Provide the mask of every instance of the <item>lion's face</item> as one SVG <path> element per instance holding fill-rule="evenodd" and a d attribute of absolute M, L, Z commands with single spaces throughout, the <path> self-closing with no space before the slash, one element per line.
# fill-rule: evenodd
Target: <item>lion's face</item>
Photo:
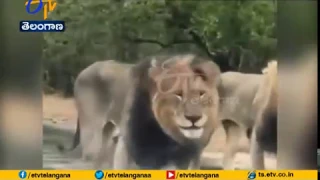
<path fill-rule="evenodd" d="M 192 141 L 207 143 L 217 123 L 218 101 L 218 95 L 215 84 L 218 76 L 220 72 L 215 65 L 208 62 L 193 64 L 189 61 L 185 62 L 185 58 L 177 61 L 165 68 L 154 67 L 153 69 L 150 69 L 150 76 L 154 79 L 154 83 L 151 89 L 150 96 L 152 100 L 152 111 L 158 122 L 166 134 L 167 134 L 177 141 L 181 142 Z"/>

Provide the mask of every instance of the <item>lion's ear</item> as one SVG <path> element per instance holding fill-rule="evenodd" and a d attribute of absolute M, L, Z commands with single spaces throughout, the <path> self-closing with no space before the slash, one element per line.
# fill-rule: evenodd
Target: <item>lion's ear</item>
<path fill-rule="evenodd" d="M 155 82 L 156 82 L 157 78 L 161 73 L 161 68 L 158 68 L 152 67 L 148 70 L 148 74 L 151 80 Z"/>
<path fill-rule="evenodd" d="M 154 89 L 155 83 L 157 79 L 157 77 L 161 74 L 163 70 L 156 60 L 154 59 L 153 58 L 150 62 L 150 59 L 146 59 L 137 63 L 131 70 L 131 77 L 134 84 L 140 88 L 147 89 Z"/>
<path fill-rule="evenodd" d="M 219 83 L 220 77 L 221 72 L 219 66 L 215 63 L 211 61 L 205 61 L 207 62 L 202 62 L 193 66 L 193 70 L 195 73 L 200 75 L 203 79 L 203 80 L 211 85 L 213 85 Z"/>
<path fill-rule="evenodd" d="M 149 60 L 142 60 L 132 67 L 130 76 L 131 76 L 133 83 L 134 84 L 139 87 L 142 88 L 148 88 L 149 80 L 149 71 L 150 64 Z"/>
<path fill-rule="evenodd" d="M 154 83 L 156 81 L 158 76 L 161 74 L 164 69 L 163 70 L 162 66 L 159 66 L 157 61 L 156 59 L 152 59 L 150 62 L 150 66 L 148 70 L 148 75 L 152 81 L 153 79 Z"/>

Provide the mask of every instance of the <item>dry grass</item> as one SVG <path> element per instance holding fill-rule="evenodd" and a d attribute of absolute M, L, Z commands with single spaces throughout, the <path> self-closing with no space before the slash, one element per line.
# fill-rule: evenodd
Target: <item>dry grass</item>
<path fill-rule="evenodd" d="M 77 117 L 77 112 L 75 107 L 74 100 L 71 98 L 66 99 L 61 97 L 60 95 L 44 95 L 43 98 L 43 112 L 44 118 L 52 119 L 57 120 L 62 120 L 75 121 Z M 223 151 L 225 144 L 225 135 L 224 130 L 220 127 L 214 134 L 209 144 L 206 149 L 206 151 Z M 239 151 L 248 151 L 248 144 L 247 140 L 244 136 L 240 142 Z"/>

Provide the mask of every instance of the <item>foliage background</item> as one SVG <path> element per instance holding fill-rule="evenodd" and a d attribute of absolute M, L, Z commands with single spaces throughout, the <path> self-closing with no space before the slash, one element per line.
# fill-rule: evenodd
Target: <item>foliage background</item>
<path fill-rule="evenodd" d="M 275 57 L 277 41 L 275 32 L 276 1 L 232 0 L 225 1 L 209 0 L 82 0 L 58 0 L 56 9 L 49 15 L 49 19 L 66 21 L 66 31 L 62 33 L 48 33 L 44 34 L 45 42 L 43 53 L 46 91 L 57 90 L 62 92 L 67 96 L 72 95 L 73 82 L 78 73 L 93 62 L 109 59 L 113 59 L 123 62 L 134 63 L 143 57 L 161 52 L 193 52 L 202 53 L 208 56 L 219 65 L 222 71 L 236 71 L 248 73 L 260 73 L 261 68 L 266 65 L 267 61 Z"/>

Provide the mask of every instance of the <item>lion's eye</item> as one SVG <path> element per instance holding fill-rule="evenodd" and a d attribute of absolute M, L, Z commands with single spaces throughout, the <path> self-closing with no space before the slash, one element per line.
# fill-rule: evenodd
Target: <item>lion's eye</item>
<path fill-rule="evenodd" d="M 206 95 L 205 91 L 200 91 L 200 96 L 201 98 L 204 97 L 205 93 Z"/>
<path fill-rule="evenodd" d="M 182 91 L 178 91 L 180 92 L 175 93 L 175 95 L 178 99 L 179 97 L 179 100 L 183 100 L 182 99 L 183 94 Z"/>

